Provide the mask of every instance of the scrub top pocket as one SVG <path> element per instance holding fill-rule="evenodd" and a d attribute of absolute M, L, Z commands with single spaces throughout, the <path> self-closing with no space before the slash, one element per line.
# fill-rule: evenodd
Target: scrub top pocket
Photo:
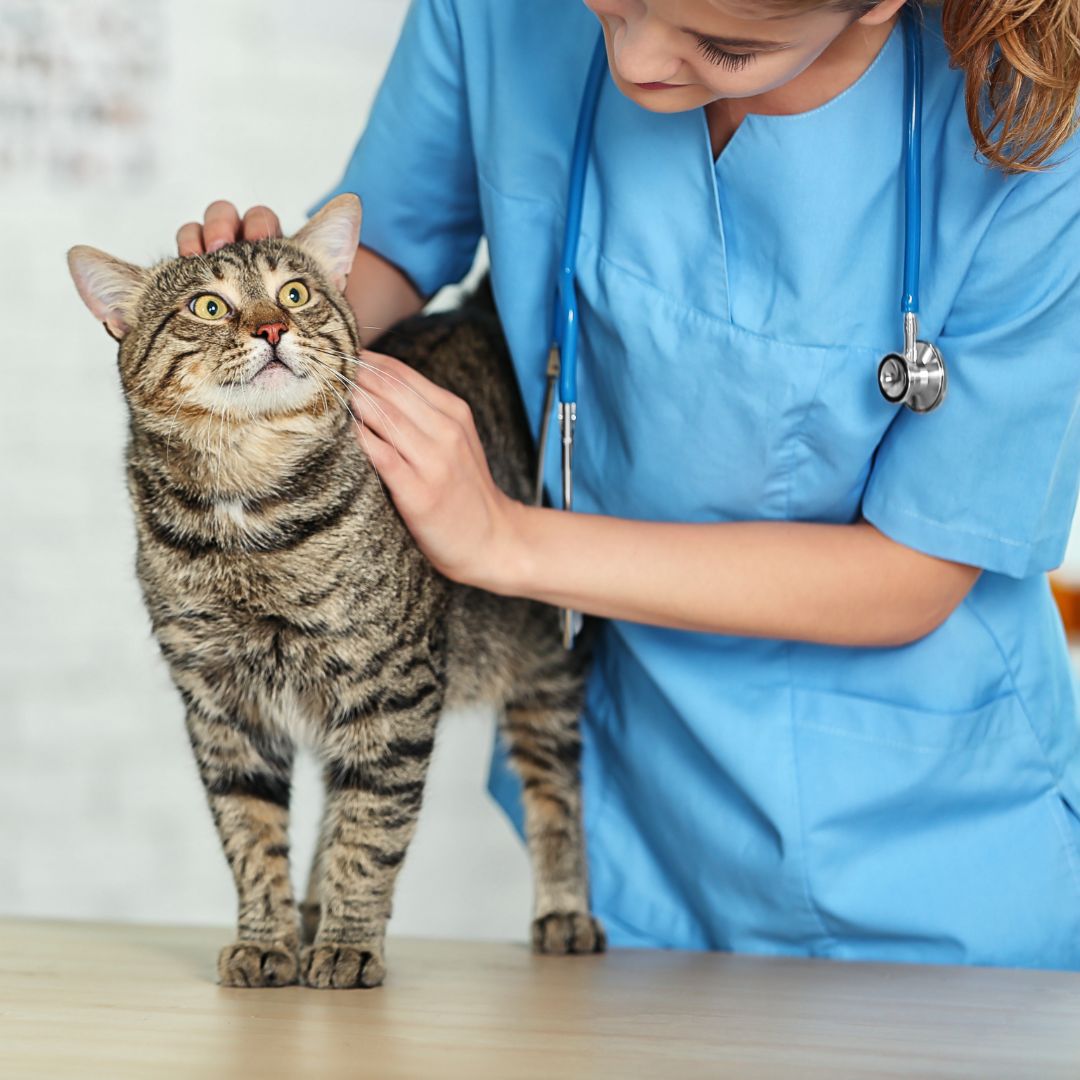
<path fill-rule="evenodd" d="M 1067 821 L 1062 796 L 1017 696 L 1009 692 L 967 711 L 935 712 L 888 701 L 796 685 L 792 687 L 794 734 L 810 891 L 825 928 L 835 939 L 829 955 L 853 959 L 871 953 L 884 960 L 1074 968 L 1080 965 L 1080 823 Z"/>

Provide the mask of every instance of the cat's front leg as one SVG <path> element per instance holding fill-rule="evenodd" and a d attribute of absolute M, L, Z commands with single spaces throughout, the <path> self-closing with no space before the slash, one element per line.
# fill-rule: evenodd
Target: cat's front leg
<path fill-rule="evenodd" d="M 288 817 L 293 751 L 292 745 L 269 742 L 212 705 L 187 692 L 187 728 L 214 821 L 236 885 L 238 900 L 238 940 L 220 950 L 217 975 L 222 986 L 256 987 L 283 986 L 298 981 L 299 926 L 289 871 Z"/>
<path fill-rule="evenodd" d="M 384 939 L 391 912 L 394 883 L 416 826 L 437 720 L 442 708 L 442 691 L 433 683 L 407 693 L 387 690 L 340 712 L 330 725 L 324 760 L 325 803 L 317 868 L 319 921 L 313 942 L 301 950 L 301 978 L 308 986 L 334 989 L 378 986 L 385 976 Z"/>

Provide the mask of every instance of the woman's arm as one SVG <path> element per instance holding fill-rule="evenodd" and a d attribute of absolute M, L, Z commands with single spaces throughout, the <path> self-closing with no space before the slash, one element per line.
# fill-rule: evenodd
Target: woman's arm
<path fill-rule="evenodd" d="M 467 404 L 391 357 L 366 352 L 352 406 L 365 424 L 360 440 L 419 545 L 438 570 L 452 579 L 503 594 L 524 596 L 597 615 L 679 628 L 736 635 L 798 639 L 840 645 L 892 646 L 914 641 L 939 625 L 963 598 L 981 571 L 976 567 L 939 559 L 894 542 L 866 521 L 843 525 L 781 521 L 688 524 L 647 522 L 527 506 L 508 498 L 494 485 Z"/>
<path fill-rule="evenodd" d="M 891 540 L 869 523 L 837 524 L 764 520 L 697 524 L 646 522 L 512 504 L 509 508 L 510 528 L 501 557 L 493 560 L 485 573 L 473 573 L 473 584 L 501 593 L 525 596 L 593 614 L 687 629 L 737 635 L 794 639 L 839 645 L 892 646 L 908 643 L 934 630 L 962 600 L 980 573 L 979 568 L 931 557 Z"/>
<path fill-rule="evenodd" d="M 356 317 L 362 342 L 365 346 L 379 336 L 381 332 L 402 319 L 417 313 L 423 308 L 424 300 L 405 274 L 391 263 L 361 244 L 358 248 L 346 283 L 345 294 Z"/>

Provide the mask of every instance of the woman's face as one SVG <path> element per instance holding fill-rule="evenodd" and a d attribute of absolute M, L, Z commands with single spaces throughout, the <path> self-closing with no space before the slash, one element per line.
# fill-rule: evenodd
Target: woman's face
<path fill-rule="evenodd" d="M 583 0 L 603 24 L 611 72 L 619 89 L 638 104 L 655 112 L 678 112 L 702 106 L 720 98 L 753 97 L 782 85 L 806 70 L 856 18 L 855 12 L 821 8 L 790 17 L 754 17 L 752 0 Z"/>

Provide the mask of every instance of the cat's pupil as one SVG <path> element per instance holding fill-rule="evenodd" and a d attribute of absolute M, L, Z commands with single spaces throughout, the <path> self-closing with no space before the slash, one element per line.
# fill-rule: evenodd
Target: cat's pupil
<path fill-rule="evenodd" d="M 297 302 L 299 301 L 299 291 L 295 287 L 291 289 L 289 294 L 292 301 Z"/>
<path fill-rule="evenodd" d="M 213 301 L 209 301 L 207 307 L 208 313 L 212 315 L 216 314 L 217 310 L 217 304 Z"/>

